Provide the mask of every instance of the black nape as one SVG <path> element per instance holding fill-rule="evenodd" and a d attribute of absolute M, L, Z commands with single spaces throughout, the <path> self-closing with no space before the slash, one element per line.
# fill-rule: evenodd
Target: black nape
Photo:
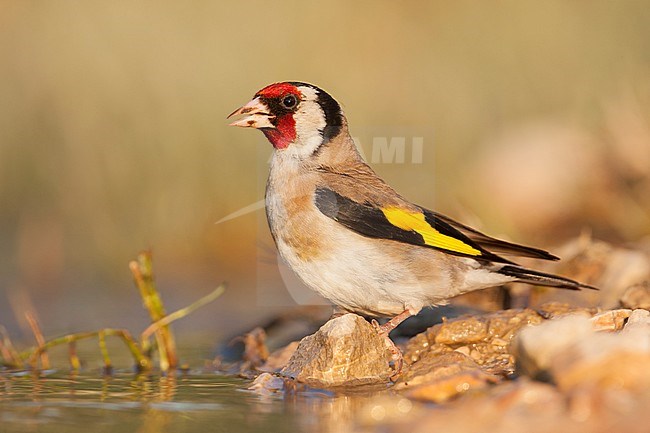
<path fill-rule="evenodd" d="M 338 135 L 342 127 L 342 115 L 340 105 L 328 94 L 321 90 L 319 93 L 317 102 L 319 103 L 323 110 L 326 120 L 326 125 L 323 131 L 323 145 Z"/>
<path fill-rule="evenodd" d="M 302 82 L 289 82 L 296 87 L 303 86 L 309 87 L 317 91 L 318 95 L 317 102 L 321 107 L 325 115 L 326 125 L 322 131 L 323 140 L 322 144 L 326 144 L 340 133 L 343 122 L 343 117 L 340 106 L 336 100 L 326 92 L 314 85 Z"/>

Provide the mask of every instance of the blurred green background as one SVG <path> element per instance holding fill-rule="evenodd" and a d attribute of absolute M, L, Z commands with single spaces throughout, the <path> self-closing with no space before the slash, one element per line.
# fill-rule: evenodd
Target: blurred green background
<path fill-rule="evenodd" d="M 259 132 L 228 128 L 225 116 L 270 82 L 289 80 L 309 81 L 327 90 L 343 104 L 353 133 L 370 156 L 373 136 L 423 136 L 423 163 L 379 163 L 372 166 L 406 197 L 501 236 L 550 248 L 588 228 L 595 236 L 618 242 L 633 242 L 647 235 L 650 225 L 650 8 L 647 1 L 369 2 L 67 1 L 17 1 L 0 1 L 0 320 L 15 336 L 28 336 L 21 327 L 23 309 L 35 307 L 47 335 L 108 326 L 144 327 L 147 321 L 126 265 L 143 248 L 153 248 L 159 286 L 170 310 L 184 306 L 226 279 L 231 287 L 220 300 L 179 323 L 181 331 L 203 331 L 217 339 L 292 304 L 275 263 L 274 249 L 261 210 L 217 225 L 218 220 L 262 198 L 270 147 Z"/>

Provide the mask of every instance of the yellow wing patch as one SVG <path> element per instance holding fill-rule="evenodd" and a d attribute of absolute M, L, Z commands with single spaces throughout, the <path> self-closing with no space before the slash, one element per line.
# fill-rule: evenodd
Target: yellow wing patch
<path fill-rule="evenodd" d="M 482 252 L 458 239 L 441 233 L 435 229 L 426 221 L 424 213 L 417 213 L 411 212 L 395 207 L 390 207 L 381 209 L 388 221 L 394 226 L 404 230 L 417 232 L 422 236 L 426 245 L 468 255 L 476 256 L 480 256 Z"/>

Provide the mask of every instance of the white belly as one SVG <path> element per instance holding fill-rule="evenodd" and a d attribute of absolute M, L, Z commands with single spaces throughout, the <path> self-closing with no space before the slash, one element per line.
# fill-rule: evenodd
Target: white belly
<path fill-rule="evenodd" d="M 432 271 L 419 276 L 408 264 L 409 260 L 406 254 L 402 256 L 387 252 L 386 242 L 394 243 L 391 247 L 400 247 L 398 243 L 364 237 L 353 232 L 325 216 L 320 214 L 316 226 L 320 228 L 318 233 L 313 233 L 324 241 L 321 247 L 325 252 L 314 258 L 305 259 L 291 242 L 287 242 L 281 234 L 283 230 L 279 227 L 275 230 L 277 247 L 281 256 L 293 270 L 308 286 L 333 303 L 345 309 L 370 315 L 389 316 L 398 314 L 407 309 L 418 311 L 424 306 L 444 303 L 446 299 L 457 294 L 451 276 L 446 272 L 436 272 L 436 263 L 431 263 Z M 436 253 L 431 249 L 432 256 Z M 424 255 L 430 251 L 423 251 Z"/>

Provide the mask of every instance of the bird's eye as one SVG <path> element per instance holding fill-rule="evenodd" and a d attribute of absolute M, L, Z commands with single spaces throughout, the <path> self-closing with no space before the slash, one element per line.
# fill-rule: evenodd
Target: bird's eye
<path fill-rule="evenodd" d="M 283 98 L 281 102 L 284 108 L 291 109 L 295 107 L 297 103 L 297 98 L 293 95 L 288 95 Z"/>

